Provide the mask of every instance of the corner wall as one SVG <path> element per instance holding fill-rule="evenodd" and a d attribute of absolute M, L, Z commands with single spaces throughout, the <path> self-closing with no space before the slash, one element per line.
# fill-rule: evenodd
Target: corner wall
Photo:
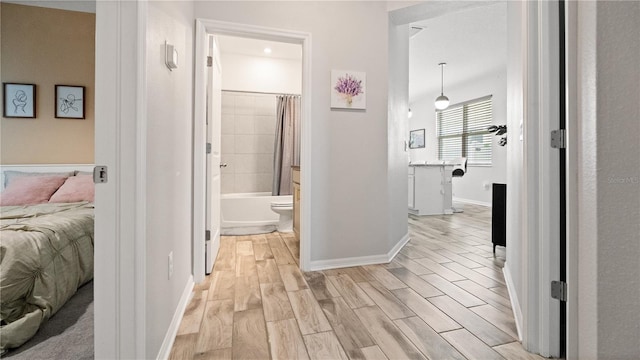
<path fill-rule="evenodd" d="M 2 118 L 0 122 L 0 164 L 48 164 L 63 163 L 90 164 L 94 163 L 94 136 L 95 14 L 12 4 L 1 2 L 1 30 L 2 34 L 1 51 L 1 81 L 36 84 L 36 118 Z M 55 85 L 72 85 L 85 86 L 85 119 L 55 119 Z"/>

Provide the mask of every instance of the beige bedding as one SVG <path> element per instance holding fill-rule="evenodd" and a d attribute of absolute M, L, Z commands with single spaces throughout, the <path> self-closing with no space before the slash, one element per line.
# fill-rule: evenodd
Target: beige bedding
<path fill-rule="evenodd" d="M 94 208 L 92 203 L 44 204 L 25 206 L 0 206 L 0 353 L 24 343 L 36 333 L 41 324 L 58 311 L 63 304 L 76 293 L 76 289 L 93 278 L 93 266 Z"/>

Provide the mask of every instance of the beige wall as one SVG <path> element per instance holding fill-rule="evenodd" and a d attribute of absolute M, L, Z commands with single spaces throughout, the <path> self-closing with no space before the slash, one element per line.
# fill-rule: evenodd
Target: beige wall
<path fill-rule="evenodd" d="M 36 119 L 2 118 L 0 124 L 0 164 L 11 164 L 94 163 L 94 92 L 95 14 L 1 3 L 1 67 L 0 73 L 2 82 L 36 83 Z M 55 119 L 54 93 L 56 84 L 85 86 L 85 120 Z"/>

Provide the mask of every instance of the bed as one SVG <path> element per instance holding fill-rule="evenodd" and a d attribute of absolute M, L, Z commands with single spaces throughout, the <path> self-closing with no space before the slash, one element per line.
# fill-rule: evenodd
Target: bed
<path fill-rule="evenodd" d="M 0 353 L 19 346 L 35 335 L 41 325 L 59 310 L 76 292 L 79 287 L 93 279 L 94 208 L 93 203 L 93 185 L 90 172 L 92 165 L 76 165 L 48 166 L 1 166 L 0 186 L 4 189 L 0 195 Z"/>

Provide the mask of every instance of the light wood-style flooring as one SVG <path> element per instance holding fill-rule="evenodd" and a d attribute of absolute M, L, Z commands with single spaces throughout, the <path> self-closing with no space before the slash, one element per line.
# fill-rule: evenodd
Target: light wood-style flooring
<path fill-rule="evenodd" d="M 517 332 L 501 268 L 504 262 L 504 248 L 499 248 L 494 258 L 490 238 L 490 208 L 465 204 L 464 212 L 446 216 L 409 217 L 409 228 L 411 239 L 391 263 L 304 273 L 298 267 L 299 246 L 292 234 L 275 233 L 250 236 L 223 237 L 213 273 L 195 287 L 193 296 L 181 324 L 170 355 L 173 359 L 542 359 L 525 351 L 517 340 Z"/>

